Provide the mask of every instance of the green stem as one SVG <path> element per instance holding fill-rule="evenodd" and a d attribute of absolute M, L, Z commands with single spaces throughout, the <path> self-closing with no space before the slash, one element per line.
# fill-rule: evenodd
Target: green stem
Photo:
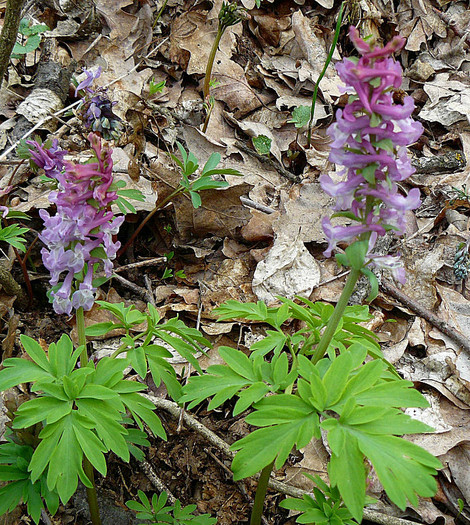
<path fill-rule="evenodd" d="M 251 514 L 250 525 L 260 525 L 262 517 L 265 497 L 266 496 L 267 488 L 271 472 L 274 466 L 274 461 L 273 461 L 262 469 L 261 474 L 258 481 L 252 513 Z"/>
<path fill-rule="evenodd" d="M 209 104 L 210 83 L 213 65 L 220 41 L 226 27 L 224 25 L 219 23 L 218 29 L 215 40 L 211 49 L 207 64 L 206 69 L 203 88 L 203 101 Z M 203 127 L 203 132 L 206 132 L 211 114 L 212 112 L 212 108 L 210 108 L 206 117 Z"/>
<path fill-rule="evenodd" d="M 80 355 L 80 367 L 86 367 L 88 363 L 88 358 L 86 344 L 85 326 L 84 315 L 84 311 L 82 307 L 79 307 L 76 312 L 76 322 L 78 337 L 78 342 L 79 346 L 83 346 L 83 349 Z"/>
<path fill-rule="evenodd" d="M 203 94 L 204 102 L 209 95 L 211 75 L 214 61 L 220 41 L 225 29 L 223 25 L 219 24 L 218 31 L 209 56 L 206 68 L 204 83 L 203 88 Z"/>
<path fill-rule="evenodd" d="M 101 525 L 101 521 L 100 517 L 95 484 L 93 467 L 88 458 L 84 457 L 84 461 L 83 466 L 85 474 L 92 484 L 92 488 L 86 487 L 87 498 L 92 522 L 93 525 Z M 85 325 L 83 308 L 81 307 L 77 309 L 76 316 L 76 321 L 78 336 L 78 341 L 79 345 L 84 347 L 80 357 L 80 363 L 82 368 L 88 365 L 88 359 L 86 345 Z"/>
<path fill-rule="evenodd" d="M 152 29 L 155 29 L 156 25 L 162 14 L 168 2 L 168 0 L 165 0 L 161 8 L 158 13 L 152 26 Z"/>
<path fill-rule="evenodd" d="M 351 270 L 339 300 L 330 319 L 317 347 L 316 347 L 315 352 L 312 356 L 311 360 L 313 364 L 316 364 L 324 355 L 335 333 L 340 320 L 344 312 L 357 281 L 361 273 L 360 270 L 351 269 Z"/>
<path fill-rule="evenodd" d="M 343 1 L 340 7 L 334 36 L 333 41 L 328 54 L 326 61 L 322 70 L 315 84 L 314 91 L 312 99 L 310 118 L 308 126 L 307 148 L 310 148 L 313 122 L 316 101 L 318 93 L 319 84 L 325 74 L 329 64 L 330 64 L 339 36 L 341 25 L 345 1 Z"/>

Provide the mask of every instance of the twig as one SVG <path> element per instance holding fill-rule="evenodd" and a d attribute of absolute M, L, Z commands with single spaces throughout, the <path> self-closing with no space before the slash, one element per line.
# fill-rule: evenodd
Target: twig
<path fill-rule="evenodd" d="M 156 305 L 155 298 L 153 293 L 151 281 L 150 277 L 146 274 L 144 274 L 144 280 L 149 298 L 152 305 L 156 307 Z"/>
<path fill-rule="evenodd" d="M 273 209 L 261 204 L 257 203 L 246 197 L 242 196 L 241 195 L 240 200 L 245 206 L 246 206 L 263 212 L 267 214 L 271 214 L 275 212 Z"/>
<path fill-rule="evenodd" d="M 160 492 L 166 492 L 168 495 L 168 501 L 173 505 L 176 501 L 175 497 L 161 479 L 160 479 L 151 465 L 148 461 L 145 460 L 140 463 L 144 472 L 147 476 L 154 487 Z"/>
<path fill-rule="evenodd" d="M 138 294 L 141 298 L 151 303 L 151 299 L 147 290 L 137 285 L 117 274 L 113 272 L 112 277 L 116 278 L 119 282 L 121 282 L 124 286 Z"/>
<path fill-rule="evenodd" d="M 45 123 L 59 115 L 67 111 L 80 104 L 81 100 L 79 100 L 59 110 L 48 116 L 43 118 L 42 120 L 37 123 L 29 130 L 9 148 L 4 152 L 0 156 L 0 161 L 4 160 L 12 151 L 14 151 L 20 142 L 28 137 L 38 129 Z"/>
<path fill-rule="evenodd" d="M 231 450 L 229 445 L 194 417 L 185 412 L 183 416 L 184 421 L 188 427 L 198 432 L 221 451 L 231 459 L 234 457 L 235 453 Z M 364 519 L 383 525 L 416 525 L 416 523 L 408 520 L 391 516 L 375 511 L 368 509 L 364 509 Z M 176 403 L 148 394 L 141 394 L 146 398 L 150 400 L 158 408 L 165 410 L 177 420 L 180 416 L 181 409 Z M 271 478 L 268 483 L 269 487 L 281 493 L 297 498 L 301 498 L 306 491 Z"/>
<path fill-rule="evenodd" d="M 263 163 L 268 164 L 278 171 L 279 174 L 292 182 L 297 183 L 301 182 L 301 178 L 285 169 L 279 162 L 275 162 L 270 158 L 259 154 L 255 151 L 250 148 L 240 141 L 236 140 L 235 144 L 239 149 L 250 155 L 254 157 L 258 160 Z"/>
<path fill-rule="evenodd" d="M 114 269 L 115 274 L 116 273 L 136 268 L 156 265 L 163 262 L 167 262 L 167 258 L 165 257 L 156 257 L 158 258 L 154 258 L 141 261 L 124 265 Z"/>
<path fill-rule="evenodd" d="M 41 512 L 41 519 L 44 523 L 46 525 L 53 525 L 51 520 L 48 515 L 44 509 L 42 509 Z"/>
<path fill-rule="evenodd" d="M 453 340 L 469 353 L 470 353 L 470 343 L 469 339 L 445 321 L 441 319 L 435 314 L 428 309 L 418 303 L 400 290 L 384 280 L 382 280 L 380 287 L 388 294 L 412 310 L 421 317 L 429 322 L 443 333 Z"/>

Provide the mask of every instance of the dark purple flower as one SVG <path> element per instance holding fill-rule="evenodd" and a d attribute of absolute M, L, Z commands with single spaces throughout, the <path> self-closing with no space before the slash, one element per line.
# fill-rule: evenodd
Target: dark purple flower
<path fill-rule="evenodd" d="M 89 86 L 101 75 L 101 68 L 99 67 L 95 74 L 85 69 L 86 79 L 76 86 L 75 97 L 82 88 L 85 92 L 76 111 L 80 116 L 86 128 L 91 131 L 99 133 L 105 140 L 117 140 L 122 132 L 122 126 L 119 117 L 113 113 L 112 108 L 114 104 L 109 99 L 106 93 L 106 88 L 101 88 L 93 89 Z"/>

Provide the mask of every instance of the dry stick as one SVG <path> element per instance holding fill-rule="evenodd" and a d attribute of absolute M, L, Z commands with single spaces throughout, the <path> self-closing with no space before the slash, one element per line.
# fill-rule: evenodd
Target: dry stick
<path fill-rule="evenodd" d="M 194 417 L 186 412 L 184 412 L 183 419 L 188 428 L 195 430 L 232 460 L 235 454 L 231 449 L 229 445 Z M 368 509 L 364 509 L 364 519 L 383 525 L 416 525 L 416 523 L 408 520 L 391 516 L 375 511 Z M 175 419 L 179 419 L 181 412 L 181 408 L 174 402 L 148 394 L 140 394 L 155 404 L 156 407 L 164 410 L 174 417 Z M 292 497 L 301 498 L 306 491 L 271 478 L 267 485 L 278 492 L 288 495 Z"/>
<path fill-rule="evenodd" d="M 117 274 L 113 271 L 112 277 L 118 280 L 120 283 L 140 296 L 140 297 L 148 302 L 151 302 L 151 297 L 150 299 L 149 293 L 146 289 L 137 285 Z"/>
<path fill-rule="evenodd" d="M 470 353 L 470 340 L 462 334 L 448 323 L 440 318 L 428 309 L 418 303 L 400 290 L 383 279 L 380 287 L 388 294 L 399 301 L 436 327 L 443 333 L 453 340 Z"/>
<path fill-rule="evenodd" d="M 256 152 L 247 146 L 243 143 L 237 140 L 235 143 L 235 146 L 246 153 L 254 157 L 258 160 L 263 163 L 268 164 L 274 168 L 282 176 L 283 176 L 292 182 L 297 183 L 301 182 L 301 178 L 284 168 L 279 162 L 275 162 L 270 158 L 261 155 Z"/>
<path fill-rule="evenodd" d="M 3 82 L 3 78 L 7 69 L 11 53 L 15 44 L 21 18 L 21 11 L 25 0 L 7 0 L 4 22 L 0 38 L 0 88 Z"/>
<path fill-rule="evenodd" d="M 154 487 L 160 492 L 166 492 L 168 496 L 168 500 L 172 505 L 177 501 L 175 497 L 161 479 L 157 475 L 151 465 L 146 459 L 140 463 L 144 472 Z"/>
<path fill-rule="evenodd" d="M 163 262 L 167 262 L 167 258 L 165 257 L 156 257 L 158 258 L 154 258 L 128 264 L 129 265 L 124 265 L 114 269 L 115 274 L 116 273 L 136 268 L 149 266 L 153 266 Z"/>
<path fill-rule="evenodd" d="M 275 210 L 264 205 L 257 203 L 246 197 L 241 196 L 240 201 L 246 206 L 255 209 L 264 213 L 269 214 L 275 213 Z"/>

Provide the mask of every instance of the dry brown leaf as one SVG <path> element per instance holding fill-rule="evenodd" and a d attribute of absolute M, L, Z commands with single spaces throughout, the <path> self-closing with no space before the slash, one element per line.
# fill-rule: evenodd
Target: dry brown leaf
<path fill-rule="evenodd" d="M 242 237 L 248 242 L 252 242 L 255 243 L 261 241 L 272 240 L 274 236 L 273 223 L 279 216 L 279 212 L 277 212 L 270 214 L 251 209 L 250 211 L 252 216 L 248 223 L 242 227 L 241 232 Z"/>
<path fill-rule="evenodd" d="M 449 126 L 459 121 L 467 119 L 470 122 L 470 83 L 467 78 L 457 79 L 453 79 L 449 73 L 438 73 L 434 79 L 425 83 L 423 88 L 429 97 L 429 99 L 419 113 L 420 118 L 429 121 L 438 122 L 445 126 Z"/>
<path fill-rule="evenodd" d="M 412 51 L 419 51 L 422 44 L 426 46 L 428 41 L 435 35 L 441 38 L 445 37 L 447 33 L 446 25 L 444 23 L 434 11 L 429 0 L 401 0 L 397 8 L 398 22 L 398 32 L 407 39 L 405 49 Z"/>
<path fill-rule="evenodd" d="M 238 235 L 238 231 L 250 218 L 250 211 L 240 203 L 240 196 L 247 194 L 251 187 L 247 183 L 221 190 L 207 190 L 200 193 L 203 205 L 196 210 L 187 196 L 179 196 L 173 200 L 178 233 L 181 242 L 186 242 L 195 237 L 203 237 L 209 234 L 217 235 L 219 237 L 232 237 Z"/>
<path fill-rule="evenodd" d="M 332 202 L 332 200 L 321 188 L 319 183 L 305 183 L 305 184 L 293 186 L 289 193 L 283 192 L 282 204 L 285 212 L 280 215 L 278 220 L 273 224 L 273 228 L 276 234 L 293 239 L 298 237 L 305 242 L 312 242 L 321 243 L 325 242 L 325 236 L 321 224 L 321 218 L 328 213 L 328 209 Z"/>
<path fill-rule="evenodd" d="M 440 246 L 430 248 L 423 244 L 421 240 L 414 239 L 403 246 L 403 251 L 402 258 L 406 269 L 407 281 L 403 286 L 402 291 L 426 308 L 433 310 L 437 302 L 437 296 L 434 283 L 435 276 L 438 271 L 444 264 L 445 260 L 443 257 L 444 247 Z"/>
<path fill-rule="evenodd" d="M 299 45 L 307 62 L 301 66 L 306 70 L 302 75 L 299 70 L 299 80 L 302 81 L 308 79 L 314 83 L 316 82 L 325 64 L 327 56 L 327 51 L 324 39 L 317 37 L 312 27 L 309 19 L 299 10 L 292 15 L 292 25 L 295 35 L 297 44 Z M 321 87 L 322 92 L 327 101 L 331 102 L 333 97 L 338 97 L 341 95 L 340 88 L 343 84 L 335 71 L 333 63 L 330 63 L 322 80 Z"/>
<path fill-rule="evenodd" d="M 253 277 L 252 288 L 258 299 L 268 304 L 277 303 L 277 296 L 283 296 L 291 299 L 298 295 L 305 297 L 309 297 L 313 289 L 320 282 L 320 268 L 313 256 L 309 253 L 299 236 L 294 239 L 288 236 L 277 236 L 265 259 L 258 264 Z"/>
<path fill-rule="evenodd" d="M 435 284 L 441 300 L 439 305 L 438 314 L 439 318 L 445 321 L 462 334 L 470 334 L 470 302 L 466 299 L 458 292 L 438 284 Z M 436 329 L 430 332 L 431 336 L 436 339 L 441 339 L 446 343 L 446 347 L 458 351 L 460 347 L 459 345 Z M 470 360 L 467 364 L 462 357 L 460 361 L 462 368 L 458 370 L 460 374 L 465 380 L 470 381 Z"/>

